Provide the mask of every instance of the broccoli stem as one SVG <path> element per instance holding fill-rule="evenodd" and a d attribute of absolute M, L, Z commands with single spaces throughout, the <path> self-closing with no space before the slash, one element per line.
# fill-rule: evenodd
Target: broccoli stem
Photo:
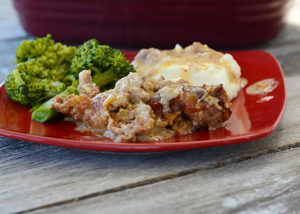
<path fill-rule="evenodd" d="M 100 87 L 100 89 L 105 86 L 113 82 L 115 82 L 119 79 L 117 75 L 113 72 L 113 66 L 106 71 L 102 73 L 98 73 L 94 75 L 93 74 L 92 80 L 96 85 Z"/>
<path fill-rule="evenodd" d="M 52 105 L 54 98 L 54 97 L 44 103 L 32 113 L 31 119 L 41 123 L 43 123 L 57 116 L 58 114 L 58 113 L 54 108 Z"/>
<path fill-rule="evenodd" d="M 45 102 L 32 113 L 31 119 L 41 123 L 43 123 L 51 119 L 56 117 L 59 114 L 52 105 L 55 97 L 52 97 L 52 98 Z M 63 98 L 64 98 L 71 94 L 77 94 L 77 86 L 71 85 L 73 86 L 70 86 L 64 91 L 57 95 Z M 74 84 L 76 85 L 77 84 L 78 86 L 78 83 Z"/>
<path fill-rule="evenodd" d="M 66 76 L 63 81 L 66 85 L 70 85 L 74 82 L 72 81 L 76 81 L 76 79 L 74 75 L 72 74 L 70 74 Z"/>

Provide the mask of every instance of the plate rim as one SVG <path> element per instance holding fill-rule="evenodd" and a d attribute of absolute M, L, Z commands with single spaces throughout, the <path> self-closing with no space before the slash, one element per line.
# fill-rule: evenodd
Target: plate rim
<path fill-rule="evenodd" d="M 130 143 L 123 143 L 111 141 L 107 142 L 76 140 L 61 138 L 34 135 L 27 133 L 23 133 L 11 130 L 0 128 L 0 135 L 6 137 L 21 140 L 56 146 L 79 149 L 91 150 L 98 151 L 121 152 L 135 153 L 138 152 L 157 152 L 168 151 L 183 150 L 199 148 L 222 146 L 249 142 L 268 136 L 275 131 L 283 117 L 286 107 L 286 88 L 282 69 L 277 59 L 273 55 L 266 51 L 262 50 L 245 50 L 243 51 L 226 51 L 225 53 L 245 53 L 253 52 L 268 55 L 275 64 L 279 71 L 280 76 L 282 80 L 283 100 L 284 98 L 283 104 L 277 117 L 272 124 L 272 126 L 257 130 L 255 133 L 242 134 L 237 136 L 214 139 L 190 141 L 178 142 L 172 142 Z M 138 52 L 137 51 L 121 51 L 125 53 L 133 54 Z M 0 87 L 4 87 L 4 80 L 0 85 Z"/>

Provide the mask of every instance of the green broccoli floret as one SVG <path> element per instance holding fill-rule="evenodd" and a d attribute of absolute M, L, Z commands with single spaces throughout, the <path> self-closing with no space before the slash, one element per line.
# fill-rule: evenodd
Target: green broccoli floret
<path fill-rule="evenodd" d="M 15 63 L 18 64 L 26 61 L 33 58 L 37 58 L 43 55 L 47 52 L 48 48 L 49 47 L 54 45 L 54 41 L 51 39 L 51 35 L 47 35 L 46 37 L 42 38 L 36 38 L 36 40 L 23 40 L 21 44 L 17 47 L 16 52 L 16 58 Z"/>
<path fill-rule="evenodd" d="M 25 40 L 17 47 L 16 52 L 16 63 L 26 62 L 30 59 L 35 59 L 43 65 L 47 69 L 51 70 L 50 74 L 52 79 L 55 80 L 62 81 L 66 75 L 69 69 L 73 57 L 78 47 L 71 46 L 67 46 L 57 42 L 51 39 L 51 35 L 48 34 L 47 36 L 42 38 L 38 38 L 35 40 Z"/>
<path fill-rule="evenodd" d="M 58 96 L 65 97 L 70 94 L 79 93 L 75 89 L 77 90 L 78 81 L 79 77 L 79 73 L 83 70 L 91 70 L 93 82 L 97 84 L 101 89 L 105 89 L 112 88 L 117 80 L 125 76 L 130 72 L 134 72 L 134 68 L 121 52 L 110 47 L 105 45 L 100 45 L 96 39 L 91 39 L 79 47 L 72 60 L 71 66 L 69 70 L 69 74 L 64 78 L 64 82 L 68 85 L 73 85 L 68 87 L 68 88 Z M 44 103 L 33 112 L 32 116 L 32 120 L 40 122 L 45 122 L 55 117 L 57 113 L 53 106 L 52 107 L 53 98 Z"/>
<path fill-rule="evenodd" d="M 63 45 L 63 44 L 54 42 L 51 38 L 51 34 L 43 38 L 38 38 L 35 40 L 24 41 L 16 48 L 16 63 L 18 63 L 15 69 L 9 73 L 6 79 L 5 86 L 7 92 L 11 99 L 24 105 L 38 106 L 46 100 L 60 93 L 67 88 L 63 81 L 68 72 L 73 56 L 77 49 L 76 47 Z"/>
<path fill-rule="evenodd" d="M 56 117 L 59 114 L 52 105 L 53 101 L 55 97 L 53 97 L 47 101 L 34 110 L 32 114 L 31 119 L 41 123 L 43 123 L 51 119 Z M 67 87 L 68 88 L 59 94 L 57 95 L 63 98 L 67 97 L 69 95 L 74 94 L 78 94 L 78 81 L 74 80 L 76 81 L 73 81 L 71 86 Z"/>
<path fill-rule="evenodd" d="M 54 95 L 66 96 L 73 93 L 78 93 L 77 89 L 79 74 L 82 70 L 91 70 L 93 80 L 102 90 L 113 87 L 116 81 L 125 76 L 130 72 L 135 72 L 134 68 L 121 52 L 106 45 L 100 45 L 96 39 L 92 39 L 86 42 L 77 49 L 76 47 L 66 46 L 60 43 L 56 43 L 52 40 L 50 34 L 45 37 L 30 41 L 23 41 L 16 51 L 16 60 L 17 66 L 13 71 L 9 73 L 6 79 L 5 85 L 8 95 L 15 101 L 25 105 L 32 105 L 34 111 L 32 115 L 32 119 L 40 122 L 44 122 L 58 115 L 52 105 Z"/>
<path fill-rule="evenodd" d="M 21 63 L 11 72 L 8 75 L 5 82 L 5 87 L 8 94 L 11 99 L 24 105 L 30 105 L 32 106 L 42 102 L 60 93 L 66 89 L 66 85 L 62 82 L 51 80 L 50 75 L 51 71 L 44 68 L 43 64 L 33 59 L 26 62 Z"/>
<path fill-rule="evenodd" d="M 93 82 L 97 84 L 100 88 L 104 87 L 107 88 L 108 86 L 113 87 L 116 81 L 125 76 L 130 72 L 134 72 L 135 71 L 133 67 L 130 63 L 120 51 L 112 48 L 106 45 L 100 45 L 96 39 L 91 39 L 79 47 L 72 60 L 70 71 L 70 75 L 78 78 L 79 73 L 83 70 L 91 70 Z M 69 75 L 65 80 L 72 79 Z"/>

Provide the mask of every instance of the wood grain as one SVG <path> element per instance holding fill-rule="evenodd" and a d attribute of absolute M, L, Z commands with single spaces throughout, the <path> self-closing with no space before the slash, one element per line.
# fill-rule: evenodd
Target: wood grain
<path fill-rule="evenodd" d="M 187 174 L 190 172 L 212 169 L 223 164 L 237 162 L 266 154 L 270 152 L 279 151 L 290 148 L 286 145 L 299 146 L 300 138 L 299 134 L 300 124 L 300 112 L 299 108 L 295 111 L 294 107 L 300 105 L 300 95 L 289 96 L 289 104 L 282 122 L 277 131 L 269 137 L 256 141 L 244 144 L 169 153 L 141 155 L 109 154 L 74 150 L 63 148 L 41 145 L 2 138 L 0 153 L 1 162 L 0 165 L 0 171 L 3 172 L 0 176 L 0 183 L 4 184 L 0 191 L 0 200 L 5 206 L 1 208 L 6 212 L 12 212 L 25 210 L 57 203 L 61 201 L 71 201 L 77 198 L 88 196 L 109 191 L 121 187 L 121 190 L 125 189 L 132 184 L 147 182 L 152 183 L 167 179 L 176 177 L 181 174 Z"/>
<path fill-rule="evenodd" d="M 116 212 L 133 213 L 162 211 L 166 213 L 178 212 L 233 213 L 297 213 L 300 209 L 299 205 L 300 186 L 299 182 L 300 112 L 300 36 L 300 21 L 291 17 L 290 22 L 277 37 L 266 44 L 253 48 L 267 50 L 278 58 L 284 71 L 287 90 L 287 107 L 283 120 L 275 133 L 268 137 L 260 140 L 243 144 L 176 152 L 149 154 L 120 154 L 85 151 L 43 145 L 0 137 L 0 213 L 31 212 L 71 212 L 77 213 L 85 211 L 98 213 L 101 208 L 102 213 Z M 9 0 L 0 1 L 0 81 L 4 80 L 6 73 L 14 68 L 14 51 L 21 40 L 31 38 L 21 29 Z M 300 9 L 298 0 L 295 9 L 299 13 Z M 8 15 L 4 15 L 3 10 L 7 11 Z"/>
<path fill-rule="evenodd" d="M 158 178 L 175 177 L 182 172 L 214 168 L 220 164 L 250 157 L 256 157 L 257 154 L 262 154 L 272 149 L 299 142 L 299 123 L 300 125 L 299 97 L 297 94 L 299 77 L 296 78 L 292 77 L 287 77 L 288 95 L 288 104 L 286 113 L 282 122 L 278 130 L 271 136 L 262 140 L 246 144 L 216 148 L 205 149 L 153 155 L 128 155 L 102 154 L 90 152 L 72 150 L 47 146 L 1 138 L 1 151 L 0 156 L 1 160 L 0 169 L 1 173 L 0 178 L 1 187 L 0 197 L 2 213 L 8 213 L 30 209 L 67 200 L 75 200 L 77 198 L 96 193 L 108 191 L 115 188 L 126 186 L 147 180 L 150 183 Z"/>
<path fill-rule="evenodd" d="M 0 33 L 0 41 L 11 40 L 15 39 L 22 38 L 28 34 L 22 29 L 20 24 L 18 20 L 17 14 L 14 8 L 11 0 L 1 0 L 0 3 Z"/>
<path fill-rule="evenodd" d="M 195 213 L 268 213 L 272 214 L 281 213 L 299 213 L 300 189 L 300 182 L 299 178 L 300 168 L 300 161 L 294 162 L 300 155 L 300 148 L 264 156 L 251 160 L 229 165 L 213 170 L 194 173 L 190 175 L 169 180 L 148 186 L 140 187 L 108 195 L 77 201 L 59 206 L 45 208 L 32 213 L 82 213 L 87 212 L 91 213 Z"/>

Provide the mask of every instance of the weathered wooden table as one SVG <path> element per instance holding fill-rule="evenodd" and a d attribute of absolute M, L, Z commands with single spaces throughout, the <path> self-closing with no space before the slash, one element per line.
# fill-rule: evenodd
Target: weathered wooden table
<path fill-rule="evenodd" d="M 0 137 L 0 213 L 129 213 L 288 213 L 300 213 L 300 75 L 300 4 L 299 0 L 294 5 L 287 20 L 287 24 L 283 30 L 276 38 L 264 45 L 254 48 L 268 51 L 277 57 L 283 68 L 287 89 L 287 108 L 282 121 L 277 130 L 270 136 L 260 140 L 237 145 L 165 153 L 139 154 L 113 154 L 62 148 Z M 0 81 L 4 80 L 5 76 L 14 66 L 14 50 L 21 40 L 29 38 L 20 26 L 10 1 L 2 0 L 0 6 Z"/>

